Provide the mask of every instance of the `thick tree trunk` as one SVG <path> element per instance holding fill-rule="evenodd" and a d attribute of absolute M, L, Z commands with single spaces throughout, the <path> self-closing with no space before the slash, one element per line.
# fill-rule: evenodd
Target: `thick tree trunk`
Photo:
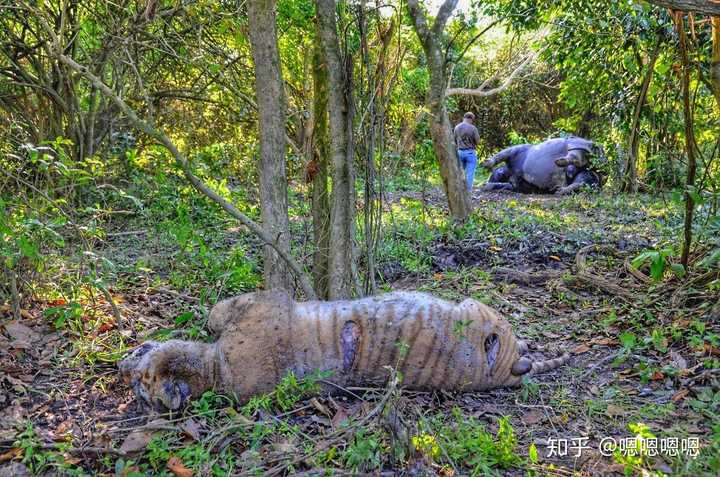
<path fill-rule="evenodd" d="M 329 252 L 329 284 L 328 297 L 332 300 L 351 297 L 354 286 L 353 270 L 355 226 L 355 195 L 353 161 L 352 117 L 348 95 L 350 88 L 339 50 L 335 0 L 316 0 L 316 6 L 320 32 L 320 39 L 328 72 L 329 100 L 328 104 L 329 118 L 332 187 Z"/>
<path fill-rule="evenodd" d="M 441 91 L 434 89 L 431 81 L 431 89 L 428 95 L 428 108 L 430 112 L 429 130 L 433 143 L 434 150 L 438 159 L 443 186 L 451 215 L 458 221 L 465 221 L 471 212 L 471 203 L 464 176 L 459 162 L 452 132 L 452 127 L 449 121 L 444 101 L 444 86 Z"/>
<path fill-rule="evenodd" d="M 450 124 L 445 106 L 445 101 L 447 80 L 445 60 L 441 47 L 441 37 L 446 23 L 457 4 L 457 0 L 445 0 L 439 10 L 432 28 L 428 26 L 425 14 L 419 6 L 417 0 L 408 0 L 408 7 L 414 24 L 415 30 L 426 55 L 430 78 L 430 84 L 427 97 L 427 104 L 430 114 L 430 133 L 440 168 L 440 172 L 451 215 L 458 221 L 465 221 L 471 212 L 471 204 L 465 181 L 458 159 Z"/>
<path fill-rule="evenodd" d="M 712 17 L 712 46 L 711 69 L 710 75 L 713 92 L 715 98 L 718 106 L 718 110 L 720 110 L 720 17 Z"/>
<path fill-rule="evenodd" d="M 682 13 L 675 11 L 675 23 L 679 38 L 679 47 L 682 65 L 682 79 L 683 107 L 685 123 L 685 144 L 688 161 L 685 192 L 685 202 L 686 208 L 684 222 L 684 241 L 682 251 L 681 262 L 687 271 L 690 251 L 692 236 L 692 226 L 695 203 L 691 191 L 695 183 L 697 165 L 695 153 L 695 146 L 693 116 L 690 104 L 690 64 L 687 49 L 687 42 Z"/>
<path fill-rule="evenodd" d="M 646 102 L 648 90 L 652 80 L 654 70 L 654 66 L 658 58 L 660 51 L 659 45 L 656 45 L 651 55 L 646 68 L 647 68 L 635 106 L 631 127 L 629 142 L 629 153 L 628 158 L 623 176 L 622 191 L 636 193 L 638 189 L 637 174 L 637 160 L 639 152 L 639 134 L 641 114 Z"/>
<path fill-rule="evenodd" d="M 328 99 L 328 79 L 327 66 L 324 61 L 320 44 L 316 42 L 313 58 L 313 86 L 314 92 L 313 113 L 312 148 L 312 169 L 308 171 L 312 182 L 312 206 L 313 228 L 315 244 L 313 275 L 316 292 L 321 299 L 328 299 L 330 216 L 329 194 L 328 187 L 328 160 L 329 154 L 328 119 L 327 107 Z"/>
<path fill-rule="evenodd" d="M 290 252 L 290 243 L 285 156 L 286 148 L 284 92 L 277 41 L 275 14 L 275 0 L 254 0 L 247 3 L 250 45 L 255 67 L 255 86 L 258 110 L 260 139 L 260 162 L 259 166 L 261 213 L 263 228 L 283 251 Z M 278 288 L 292 292 L 291 276 L 284 261 L 280 257 L 269 245 L 264 248 L 264 276 L 266 289 Z"/>

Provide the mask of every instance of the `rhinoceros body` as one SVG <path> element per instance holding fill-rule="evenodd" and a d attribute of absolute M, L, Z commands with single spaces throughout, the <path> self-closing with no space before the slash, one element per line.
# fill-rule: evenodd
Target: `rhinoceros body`
<path fill-rule="evenodd" d="M 535 145 L 525 144 L 509 147 L 485 161 L 484 166 L 491 169 L 499 164 L 504 163 L 500 168 L 496 169 L 485 187 L 486 191 L 502 189 L 526 193 L 568 193 L 584 185 L 600 185 L 600 176 L 589 168 L 591 155 L 596 154 L 600 150 L 592 141 L 577 137 L 554 138 Z M 570 170 L 567 166 L 573 166 Z"/>

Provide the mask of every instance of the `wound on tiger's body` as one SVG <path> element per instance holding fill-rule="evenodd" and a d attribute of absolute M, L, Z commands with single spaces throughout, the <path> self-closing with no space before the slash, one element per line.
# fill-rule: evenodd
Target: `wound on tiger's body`
<path fill-rule="evenodd" d="M 357 355 L 359 339 L 361 335 L 359 326 L 354 321 L 348 321 L 343 327 L 340 338 L 341 340 L 341 345 L 343 360 L 343 372 L 349 372 L 353 367 Z"/>

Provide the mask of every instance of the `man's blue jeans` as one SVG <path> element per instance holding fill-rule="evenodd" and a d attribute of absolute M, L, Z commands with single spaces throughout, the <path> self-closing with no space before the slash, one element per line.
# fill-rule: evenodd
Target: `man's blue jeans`
<path fill-rule="evenodd" d="M 465 173 L 468 191 L 472 191 L 474 176 L 477 164 L 477 154 L 475 149 L 462 149 L 458 151 L 458 155 L 460 164 Z"/>

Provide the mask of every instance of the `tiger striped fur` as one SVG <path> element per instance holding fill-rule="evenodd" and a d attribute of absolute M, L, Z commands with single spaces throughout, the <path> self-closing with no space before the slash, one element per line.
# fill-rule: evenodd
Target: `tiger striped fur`
<path fill-rule="evenodd" d="M 271 391 L 285 374 L 292 372 L 299 378 L 317 370 L 332 371 L 332 381 L 342 386 L 384 383 L 388 376 L 387 365 L 402 373 L 404 386 L 413 389 L 480 390 L 519 385 L 524 374 L 543 372 L 567 362 L 567 356 L 543 362 L 532 362 L 524 356 L 527 346 L 514 338 L 510 324 L 490 307 L 471 299 L 456 304 L 421 293 L 397 292 L 351 301 L 319 302 L 296 302 L 285 294 L 277 292 L 258 292 L 243 295 L 220 302 L 212 309 L 208 325 L 219 338 L 212 344 L 174 340 L 163 343 L 146 342 L 120 364 L 121 374 L 142 400 L 158 408 L 177 409 L 209 388 L 233 394 L 242 402 L 257 394 Z"/>

